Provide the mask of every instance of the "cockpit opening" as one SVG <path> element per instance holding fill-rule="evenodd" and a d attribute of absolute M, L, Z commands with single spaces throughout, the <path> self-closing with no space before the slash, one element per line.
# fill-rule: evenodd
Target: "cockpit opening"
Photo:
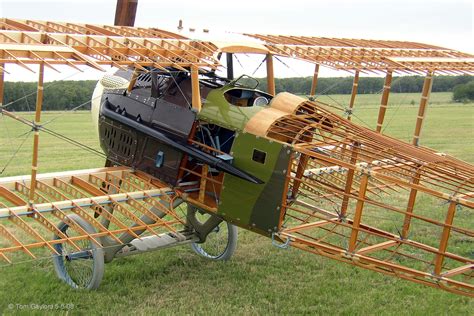
<path fill-rule="evenodd" d="M 237 106 L 243 107 L 260 106 L 264 106 L 268 105 L 270 100 L 272 97 L 264 92 L 239 88 L 235 88 L 227 91 L 224 94 L 225 99 L 231 104 Z"/>

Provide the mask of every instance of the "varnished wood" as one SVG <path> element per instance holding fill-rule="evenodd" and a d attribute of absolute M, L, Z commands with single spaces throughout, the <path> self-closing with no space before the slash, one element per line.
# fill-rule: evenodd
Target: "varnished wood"
<path fill-rule="evenodd" d="M 274 95 L 275 95 L 275 83 L 274 72 L 273 57 L 271 54 L 267 54 L 266 57 L 267 80 L 267 90 L 269 94 Z"/>
<path fill-rule="evenodd" d="M 0 66 L 0 107 L 4 106 L 3 105 L 4 97 L 4 87 L 5 69 L 5 64 L 1 63 Z"/>
<path fill-rule="evenodd" d="M 21 198 L 21 197 L 17 195 L 6 187 L 1 185 L 0 186 L 0 196 L 13 204 L 17 206 L 23 206 L 27 204 L 28 203 Z"/>
<path fill-rule="evenodd" d="M 105 192 L 99 189 L 95 186 L 84 180 L 78 177 L 73 176 L 71 179 L 71 184 L 76 186 L 80 188 L 93 196 L 100 196 L 105 194 Z"/>
<path fill-rule="evenodd" d="M 200 181 L 199 194 L 199 201 L 202 203 L 204 203 L 205 199 L 207 183 L 207 177 L 209 169 L 208 165 L 205 165 L 205 163 L 202 167 L 202 176 Z"/>
<path fill-rule="evenodd" d="M 286 92 L 281 92 L 271 100 L 270 105 L 271 109 L 276 109 L 287 113 L 290 114 L 294 113 L 298 108 L 306 102 L 306 99 L 303 98 L 299 96 Z"/>
<path fill-rule="evenodd" d="M 32 158 L 31 175 L 31 181 L 30 179 L 31 186 L 28 203 L 33 204 L 34 202 L 34 197 L 36 186 L 36 178 L 38 167 L 38 162 L 39 140 L 39 129 L 36 128 L 34 131 L 33 150 Z M 37 92 L 35 114 L 35 120 L 34 122 L 35 126 L 40 125 L 43 100 L 43 96 L 44 84 L 43 85 L 44 77 L 44 65 L 42 62 L 39 66 L 39 71 L 37 88 Z"/>
<path fill-rule="evenodd" d="M 359 71 L 356 71 L 354 76 L 351 93 L 351 97 L 350 99 L 347 117 L 348 120 L 351 120 L 352 114 L 354 108 L 356 96 L 358 91 L 359 75 Z"/>
<path fill-rule="evenodd" d="M 388 101 L 391 87 L 392 77 L 392 72 L 388 71 L 385 78 L 382 95 L 381 103 L 378 116 L 376 130 L 377 132 L 381 133 L 384 120 L 386 111 L 388 105 Z"/>
<path fill-rule="evenodd" d="M 422 90 L 422 94 L 419 107 L 418 115 L 416 120 L 416 124 L 413 138 L 412 143 L 413 145 L 418 146 L 423 122 L 426 114 L 426 107 L 427 107 L 432 88 L 433 80 L 433 72 L 428 72 L 425 78 Z"/>
<path fill-rule="evenodd" d="M 395 245 L 397 245 L 397 242 L 395 241 L 390 240 L 390 241 L 383 242 L 378 244 L 373 244 L 375 245 L 368 246 L 357 251 L 358 256 L 359 255 L 364 254 L 364 255 L 372 252 L 379 251 L 379 250 L 394 246 Z"/>
<path fill-rule="evenodd" d="M 349 241 L 349 245 L 348 250 L 350 253 L 354 252 L 359 232 L 358 228 L 360 227 L 361 217 L 362 219 L 362 213 L 364 205 L 365 196 L 367 191 L 368 179 L 368 174 L 362 175 L 358 196 L 360 198 L 357 202 L 354 216 L 353 227 Z"/>
<path fill-rule="evenodd" d="M 136 67 L 133 71 L 133 72 L 128 85 L 127 90 L 128 93 L 132 93 L 131 92 L 135 85 L 137 80 L 140 73 L 140 72 Z"/>
<path fill-rule="evenodd" d="M 413 212 L 415 204 L 418 191 L 414 188 L 413 187 L 410 191 L 407 207 L 407 208 L 402 230 L 401 237 L 403 238 L 407 238 L 409 232 L 411 220 L 411 215 Z M 421 173 L 421 167 L 419 167 L 412 180 L 413 184 L 417 185 L 420 183 Z"/>
<path fill-rule="evenodd" d="M 344 190 L 345 194 L 342 201 L 341 206 L 341 217 L 345 217 L 348 206 L 349 199 L 353 184 L 354 176 L 355 171 L 353 169 L 349 169 L 347 173 L 347 176 Z M 350 159 L 351 164 L 355 164 L 357 161 L 357 157 L 360 145 L 357 143 L 353 143 L 351 147 L 351 161 Z"/>
<path fill-rule="evenodd" d="M 310 96 L 314 96 L 316 93 L 318 81 L 319 71 L 320 66 L 319 64 L 315 64 L 315 68 L 314 71 L 313 76 L 310 93 Z"/>
<path fill-rule="evenodd" d="M 0 19 L 0 33 L 0 56 L 5 53 L 0 63 L 13 63 L 30 70 L 29 64 L 45 63 L 49 67 L 60 64 L 77 68 L 79 64 L 101 69 L 101 65 L 111 65 L 117 67 L 133 67 L 138 68 L 148 66 L 162 68 L 171 66 L 184 71 L 192 65 L 214 69 L 220 64 L 214 57 L 220 52 L 237 53 L 268 54 L 304 60 L 316 64 L 338 69 L 368 73 L 384 73 L 389 69 L 394 72 L 419 74 L 434 70 L 441 74 L 474 74 L 474 56 L 460 52 L 430 45 L 411 42 L 392 41 L 284 36 L 275 36 L 256 34 L 245 34 L 250 40 L 241 42 L 203 41 L 194 41 L 173 32 L 152 28 L 84 24 L 30 20 Z M 256 43 L 252 38 L 260 39 L 261 43 Z"/>
<path fill-rule="evenodd" d="M 360 126 L 327 110 L 323 104 L 316 101 L 305 101 L 292 108 L 298 109 L 276 118 L 273 123 L 268 122 L 269 127 L 263 137 L 286 145 L 290 144 L 295 153 L 288 168 L 286 186 L 289 193 L 298 186 L 297 195 L 302 198 L 294 200 L 285 196 L 284 213 L 280 214 L 280 241 L 285 242 L 288 237 L 292 246 L 304 244 L 303 249 L 366 268 L 366 264 L 358 263 L 370 261 L 374 270 L 384 273 L 389 266 L 392 271 L 400 271 L 405 279 L 436 287 L 440 279 L 433 277 L 433 259 L 438 257 L 442 282 L 444 290 L 473 297 L 474 291 L 469 273 L 472 259 L 457 253 L 456 249 L 445 246 L 451 238 L 467 238 L 474 238 L 474 231 L 454 219 L 441 222 L 431 210 L 416 211 L 424 206 L 416 202 L 417 193 L 435 201 L 443 200 L 473 210 L 474 169 L 471 165 L 425 148 L 419 148 Z M 445 238 L 439 238 L 440 247 L 435 247 L 414 238 L 419 227 L 418 223 L 436 230 L 443 226 Z M 378 228 L 380 219 L 387 220 L 392 217 L 397 231 L 388 231 Z M 405 208 L 391 202 L 390 194 L 394 194 L 406 204 Z M 304 172 L 298 172 L 300 158 L 309 156 Z M 313 137 L 304 140 L 300 138 L 302 131 L 312 131 Z M 403 258 L 419 264 L 416 269 L 410 268 Z M 356 153 L 348 149 L 355 142 L 360 143 Z M 462 273 L 463 280 L 452 278 Z M 349 205 L 354 205 L 354 210 L 349 210 Z M 383 262 L 373 258 L 384 258 Z M 409 225 L 416 219 L 416 225 Z M 448 273 L 444 278 L 443 270 Z"/>
<path fill-rule="evenodd" d="M 191 74 L 192 94 L 192 105 L 193 109 L 197 112 L 200 112 L 202 107 L 201 100 L 200 88 L 199 79 L 199 70 L 197 67 L 193 66 L 191 68 Z"/>
<path fill-rule="evenodd" d="M 269 107 L 271 108 L 265 108 L 264 110 L 260 111 L 249 120 L 244 129 L 244 132 L 252 133 L 253 135 L 262 136 L 266 135 L 268 130 L 275 121 L 279 118 L 283 117 L 288 114 L 288 113 Z"/>
<path fill-rule="evenodd" d="M 133 26 L 135 21 L 136 12 L 138 3 L 138 0 L 117 0 L 114 25 L 121 26 Z"/>
<path fill-rule="evenodd" d="M 451 226 L 453 223 L 457 205 L 455 201 L 454 201 L 449 204 L 448 211 L 446 216 L 445 225 L 441 237 L 439 248 L 439 252 L 436 256 L 434 270 L 435 275 L 439 275 L 441 273 L 445 257 L 445 253 L 447 249 L 451 231 Z"/>

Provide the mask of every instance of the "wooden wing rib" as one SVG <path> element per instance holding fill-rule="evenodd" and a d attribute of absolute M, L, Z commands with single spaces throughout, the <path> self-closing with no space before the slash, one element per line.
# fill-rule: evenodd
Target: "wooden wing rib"
<path fill-rule="evenodd" d="M 36 182 L 34 206 L 26 205 L 30 191 L 30 177 L 17 177 L 0 179 L 0 262 L 12 263 L 49 256 L 55 252 L 54 245 L 68 242 L 73 248 L 80 249 L 76 242 L 87 239 L 102 247 L 106 247 L 108 243 L 123 244 L 128 243 L 126 235 L 133 237 L 171 233 L 179 237 L 186 221 L 170 206 L 176 197 L 174 191 L 158 180 L 143 173 L 120 167 L 98 169 L 39 175 Z M 95 228 L 96 233 L 90 235 L 71 221 L 70 226 L 77 232 L 71 239 L 56 228 L 58 221 L 67 221 L 68 214 L 76 214 Z M 104 218 L 110 222 L 110 226 L 104 223 Z M 146 217 L 154 221 L 145 221 Z M 101 214 L 98 218 L 93 214 Z"/>
<path fill-rule="evenodd" d="M 435 71 L 439 73 L 456 74 L 474 74 L 474 55 L 472 55 L 449 49 L 420 43 L 396 41 L 353 39 L 294 36 L 250 34 L 245 35 L 262 41 L 273 54 L 288 57 L 296 58 L 342 70 L 366 72 L 383 72 L 390 71 L 404 73 L 426 73 L 426 71 Z"/>
<path fill-rule="evenodd" d="M 149 28 L 122 26 L 99 25 L 89 24 L 84 24 L 64 22 L 41 21 L 35 20 L 25 20 L 2 18 L 0 21 L 0 29 L 7 30 L 38 32 L 55 33 L 70 34 L 95 35 L 110 36 L 124 36 L 139 37 L 156 38 L 171 39 L 188 40 L 190 39 L 179 34 L 155 28 Z"/>
<path fill-rule="evenodd" d="M 120 26 L 107 26 L 85 25 L 80 24 L 2 19 L 0 24 L 0 51 L 0 64 L 13 63 L 31 70 L 27 65 L 42 63 L 53 69 L 55 65 L 67 65 L 73 67 L 80 65 L 87 65 L 101 70 L 101 66 L 108 65 L 121 68 L 128 67 L 142 68 L 147 66 L 160 68 L 171 67 L 186 70 L 193 66 L 210 69 L 215 69 L 220 63 L 214 58 L 216 47 L 211 43 L 194 41 L 173 33 L 154 29 L 149 29 Z"/>
<path fill-rule="evenodd" d="M 406 73 L 420 73 L 433 72 L 449 74 L 474 74 L 474 55 L 464 53 L 454 50 L 420 43 L 396 41 L 334 38 L 250 34 L 244 34 L 247 40 L 235 42 L 209 41 L 192 40 L 180 34 L 154 28 L 98 25 L 10 19 L 0 19 L 1 63 L 12 62 L 28 68 L 26 64 L 43 62 L 47 65 L 62 64 L 73 66 L 85 64 L 96 68 L 100 65 L 110 65 L 118 67 L 132 66 L 138 68 L 149 66 L 161 68 L 168 67 L 175 67 L 182 70 L 192 66 L 214 69 L 219 65 L 216 57 L 219 52 L 260 53 L 299 59 L 341 70 L 365 73 L 391 72 Z M 21 50 L 18 44 L 24 44 Z M 61 52 L 60 49 L 72 51 Z"/>
<path fill-rule="evenodd" d="M 271 121 L 250 121 L 246 129 L 271 140 L 291 146 L 294 151 L 288 169 L 286 191 L 283 195 L 283 207 L 279 237 L 293 246 L 337 260 L 423 284 L 474 297 L 474 262 L 472 250 L 474 239 L 473 221 L 474 201 L 474 166 L 446 155 L 405 143 L 357 125 L 327 110 L 323 104 L 289 96 L 285 98 L 284 94 L 276 97 L 266 111 L 266 116 L 270 117 L 272 111 L 285 108 L 287 112 L 277 111 L 281 114 Z"/>

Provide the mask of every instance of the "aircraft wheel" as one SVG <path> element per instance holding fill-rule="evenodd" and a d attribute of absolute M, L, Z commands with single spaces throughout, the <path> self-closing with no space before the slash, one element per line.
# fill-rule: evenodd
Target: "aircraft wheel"
<path fill-rule="evenodd" d="M 84 239 L 73 242 L 82 249 L 79 251 L 70 244 L 66 242 L 54 245 L 55 249 L 60 255 L 54 255 L 53 260 L 54 265 L 57 276 L 73 288 L 78 289 L 85 289 L 90 290 L 98 288 L 102 279 L 104 272 L 104 253 L 103 249 L 89 239 Z M 77 215 L 73 214 L 67 216 L 69 220 L 74 222 L 88 233 L 93 234 L 96 232 L 92 225 Z M 59 230 L 68 237 L 78 236 L 80 234 L 62 220 L 58 225 Z M 62 239 L 55 235 L 53 239 Z"/>
<path fill-rule="evenodd" d="M 225 221 L 223 221 L 208 234 L 204 243 L 192 243 L 191 246 L 194 251 L 199 255 L 210 260 L 219 261 L 229 260 L 234 253 L 237 246 L 238 232 L 237 227 Z M 211 215 L 205 213 L 201 214 L 197 211 L 195 217 L 201 222 L 205 222 Z"/>

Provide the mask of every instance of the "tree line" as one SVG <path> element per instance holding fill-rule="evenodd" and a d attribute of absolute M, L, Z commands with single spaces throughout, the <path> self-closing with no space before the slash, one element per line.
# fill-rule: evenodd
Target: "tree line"
<path fill-rule="evenodd" d="M 454 87 L 453 92 L 453 100 L 457 102 L 465 102 L 474 101 L 474 79 L 473 81 L 469 81 L 469 82 L 464 84 L 460 84 Z"/>
<path fill-rule="evenodd" d="M 333 78 L 319 78 L 317 86 L 316 94 L 350 94 L 352 90 L 353 77 L 335 77 Z M 276 92 L 287 91 L 296 94 L 306 95 L 310 92 L 312 81 L 312 77 L 296 77 L 294 78 L 287 78 L 275 79 L 275 86 Z M 424 76 L 401 76 L 392 78 L 391 92 L 400 93 L 414 93 L 421 92 L 424 80 Z M 433 81 L 432 92 L 452 92 L 455 86 L 473 81 L 474 77 L 466 75 L 461 76 L 436 76 Z M 384 83 L 384 78 L 376 77 L 360 77 L 358 85 L 358 94 L 371 94 L 378 93 L 382 90 Z M 261 78 L 259 87 L 261 89 L 266 89 L 266 78 Z"/>
<path fill-rule="evenodd" d="M 79 109 L 90 109 L 90 101 L 97 81 L 93 80 L 83 80 L 81 81 L 60 81 L 46 82 L 44 85 L 43 110 L 49 111 L 58 110 L 68 110 L 83 104 L 85 105 Z M 17 111 L 35 111 L 37 82 L 5 82 L 4 87 L 4 97 L 3 104 L 8 105 L 6 109 Z"/>
<path fill-rule="evenodd" d="M 55 81 L 45 83 L 43 102 L 43 109 L 48 111 L 55 110 L 67 110 L 82 105 L 81 109 L 90 110 L 90 100 L 97 81 L 93 80 L 84 80 L 82 81 Z M 8 109 L 16 111 L 34 111 L 36 99 L 36 82 L 5 82 L 4 89 L 4 105 L 8 104 Z M 352 89 L 352 77 L 337 77 L 332 78 L 319 78 L 316 94 L 350 94 Z M 287 91 L 295 94 L 306 95 L 310 92 L 312 77 L 296 77 L 294 78 L 276 78 L 275 83 L 277 92 Z M 465 85 L 474 80 L 473 76 L 435 76 L 433 83 L 432 92 L 452 92 L 456 86 Z M 393 77 L 391 91 L 397 93 L 421 92 L 424 77 L 420 76 Z M 381 92 L 385 78 L 361 77 L 359 81 L 358 94 L 371 94 Z M 259 89 L 266 90 L 266 78 L 259 78 Z"/>

